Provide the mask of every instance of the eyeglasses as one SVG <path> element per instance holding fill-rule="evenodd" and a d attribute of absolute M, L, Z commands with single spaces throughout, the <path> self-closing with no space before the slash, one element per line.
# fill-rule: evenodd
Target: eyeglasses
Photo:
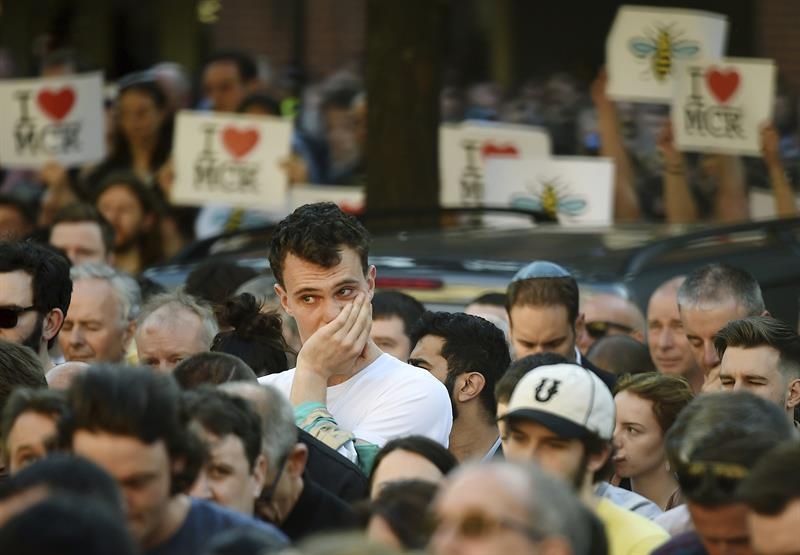
<path fill-rule="evenodd" d="M 439 519 L 436 527 L 453 526 L 459 535 L 465 538 L 472 539 L 484 538 L 502 529 L 510 530 L 522 534 L 534 542 L 541 542 L 547 536 L 542 532 L 524 523 L 509 518 L 492 516 L 480 511 L 473 511 L 465 514 L 456 522 L 452 522 L 448 519 Z"/>
<path fill-rule="evenodd" d="M 689 496 L 695 496 L 703 490 L 717 491 L 725 495 L 733 494 L 741 482 L 749 473 L 748 469 L 738 464 L 708 461 L 681 464 L 677 471 L 677 478 L 682 491 Z"/>
<path fill-rule="evenodd" d="M 585 327 L 587 332 L 592 338 L 597 339 L 604 337 L 613 329 L 617 329 L 623 333 L 629 333 L 633 331 L 633 328 L 618 323 L 603 321 L 594 321 L 592 322 L 586 322 Z"/>
<path fill-rule="evenodd" d="M 16 327 L 20 314 L 28 311 L 35 310 L 34 305 L 29 307 L 0 307 L 0 328 L 5 329 L 10 329 Z"/>

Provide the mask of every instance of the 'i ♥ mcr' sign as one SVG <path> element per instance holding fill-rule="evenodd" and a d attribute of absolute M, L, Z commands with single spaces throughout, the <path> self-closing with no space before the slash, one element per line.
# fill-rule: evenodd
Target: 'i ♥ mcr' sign
<path fill-rule="evenodd" d="M 176 119 L 173 149 L 175 160 L 175 180 L 171 194 L 173 203 L 199 206 L 209 202 L 258 209 L 284 209 L 286 204 L 287 175 L 280 165 L 289 157 L 292 128 L 292 122 L 279 117 L 180 111 Z"/>
<path fill-rule="evenodd" d="M 11 168 L 38 168 L 50 161 L 56 161 L 68 167 L 98 161 L 103 158 L 105 149 L 104 138 L 102 77 L 100 73 L 55 78 L 0 80 L 0 165 Z"/>

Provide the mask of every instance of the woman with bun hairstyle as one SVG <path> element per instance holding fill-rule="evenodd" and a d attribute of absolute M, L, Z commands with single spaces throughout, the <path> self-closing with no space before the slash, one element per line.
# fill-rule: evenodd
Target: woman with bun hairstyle
<path fill-rule="evenodd" d="M 287 355 L 288 347 L 283 339 L 281 318 L 275 311 L 261 312 L 262 307 L 250 293 L 244 293 L 227 299 L 216 311 L 221 330 L 212 341 L 211 351 L 228 353 L 241 359 L 250 366 L 259 377 L 288 370 Z"/>

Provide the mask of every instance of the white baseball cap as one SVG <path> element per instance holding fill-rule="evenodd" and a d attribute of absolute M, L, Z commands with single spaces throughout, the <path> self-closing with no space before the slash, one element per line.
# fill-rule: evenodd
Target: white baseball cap
<path fill-rule="evenodd" d="M 564 363 L 537 367 L 525 374 L 513 390 L 504 419 L 532 420 L 550 429 L 566 439 L 580 438 L 591 432 L 606 440 L 612 440 L 615 423 L 615 404 L 610 389 L 592 372 L 575 364 Z"/>

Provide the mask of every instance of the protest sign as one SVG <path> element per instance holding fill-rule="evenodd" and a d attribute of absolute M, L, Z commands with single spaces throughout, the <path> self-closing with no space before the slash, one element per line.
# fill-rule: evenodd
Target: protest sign
<path fill-rule="evenodd" d="M 608 73 L 607 96 L 615 100 L 671 103 L 676 60 L 716 59 L 723 55 L 727 36 L 727 19 L 724 15 L 692 10 L 638 6 L 620 6 L 606 42 L 606 60 Z"/>
<path fill-rule="evenodd" d="M 490 206 L 506 206 L 541 211 L 563 224 L 610 225 L 614 216 L 612 211 L 614 167 L 612 160 L 607 158 L 567 157 L 515 160 L 492 160 L 486 163 L 486 190 L 485 203 Z"/>
<path fill-rule="evenodd" d="M 101 73 L 86 74 L 53 78 L 0 80 L 0 164 L 8 168 L 39 168 L 48 162 L 55 161 L 67 167 L 101 160 L 105 153 L 103 107 L 103 86 Z"/>
<path fill-rule="evenodd" d="M 482 203 L 484 182 L 484 166 L 487 161 L 493 159 L 517 159 L 549 156 L 551 149 L 549 136 L 545 130 L 535 127 L 511 124 L 468 121 L 462 124 L 449 124 L 441 126 L 439 135 L 440 191 L 440 204 L 445 207 L 474 205 Z"/>
<path fill-rule="evenodd" d="M 175 204 L 198 205 L 217 203 L 251 208 L 284 209 L 286 205 L 287 174 L 279 165 L 289 157 L 292 128 L 292 122 L 277 117 L 180 111 L 176 119 L 173 149 L 175 161 L 175 180 L 170 198 Z"/>
<path fill-rule="evenodd" d="M 702 151 L 760 156 L 760 129 L 762 125 L 771 121 L 775 83 L 775 64 L 770 60 L 729 58 L 719 61 L 681 64 L 678 68 L 675 98 L 671 115 L 676 147 L 684 151 Z"/>

